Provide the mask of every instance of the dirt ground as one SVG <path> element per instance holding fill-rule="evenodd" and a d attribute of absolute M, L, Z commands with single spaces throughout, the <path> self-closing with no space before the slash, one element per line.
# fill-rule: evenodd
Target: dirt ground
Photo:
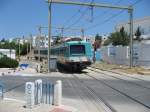
<path fill-rule="evenodd" d="M 117 65 L 108 63 L 101 61 L 99 62 L 97 62 L 90 67 L 94 67 L 105 70 L 117 70 L 121 72 L 124 72 L 130 74 L 137 74 L 146 75 L 150 75 L 150 69 L 149 69 L 142 67 L 134 67 L 130 68 L 129 66 L 123 65 Z"/>

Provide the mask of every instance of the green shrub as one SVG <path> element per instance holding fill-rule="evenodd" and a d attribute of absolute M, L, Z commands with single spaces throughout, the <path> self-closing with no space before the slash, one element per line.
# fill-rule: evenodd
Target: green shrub
<path fill-rule="evenodd" d="M 19 64 L 18 61 L 7 57 L 4 57 L 0 58 L 0 68 L 14 68 L 18 67 Z"/>

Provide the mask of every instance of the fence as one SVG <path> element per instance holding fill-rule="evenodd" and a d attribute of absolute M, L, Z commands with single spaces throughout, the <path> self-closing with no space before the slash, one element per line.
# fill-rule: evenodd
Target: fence
<path fill-rule="evenodd" d="M 102 47 L 101 50 L 101 55 L 103 61 L 104 59 L 104 61 L 112 64 L 116 64 L 129 65 L 130 50 L 128 46 L 105 46 L 107 47 Z M 134 44 L 133 49 L 133 65 L 136 66 L 150 66 L 150 44 Z"/>

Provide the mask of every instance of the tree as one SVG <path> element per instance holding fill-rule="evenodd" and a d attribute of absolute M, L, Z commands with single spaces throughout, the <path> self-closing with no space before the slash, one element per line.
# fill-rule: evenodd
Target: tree
<path fill-rule="evenodd" d="M 18 67 L 19 64 L 17 60 L 12 59 L 6 56 L 5 56 L 1 58 L 0 59 L 0 68 L 14 68 Z"/>
<path fill-rule="evenodd" d="M 113 42 L 111 40 L 109 36 L 108 39 L 104 41 L 104 44 L 102 45 L 107 46 L 111 43 Z"/>
<path fill-rule="evenodd" d="M 60 44 L 61 42 L 61 37 L 57 36 L 59 37 L 56 37 L 55 44 Z"/>
<path fill-rule="evenodd" d="M 1 41 L 1 42 L 5 42 L 6 41 L 4 37 Z"/>
<path fill-rule="evenodd" d="M 95 38 L 95 42 L 97 40 L 101 41 L 102 40 L 102 36 L 99 36 L 99 34 L 96 34 Z"/>
<path fill-rule="evenodd" d="M 140 39 L 141 34 L 140 27 L 138 27 L 135 33 L 136 38 L 134 39 L 140 41 L 141 41 L 141 37 Z"/>
<path fill-rule="evenodd" d="M 117 32 L 111 33 L 110 38 L 109 38 L 111 41 L 112 45 L 117 46 L 117 45 L 121 45 L 125 46 L 129 45 L 130 40 L 129 35 L 125 32 L 124 27 L 122 27 L 119 32 Z"/>
<path fill-rule="evenodd" d="M 13 42 L 15 41 L 10 42 L 5 40 L 5 42 L 0 42 L 0 48 L 5 49 L 10 49 L 11 52 L 11 49 L 15 49 L 16 50 L 16 54 L 19 55 L 19 43 Z M 23 43 L 25 44 L 20 44 L 20 55 L 26 55 L 27 53 L 27 45 L 29 48 L 29 43 Z M 28 47 L 28 52 L 30 52 L 30 50 Z"/>
<path fill-rule="evenodd" d="M 99 34 L 96 34 L 95 38 L 94 47 L 95 51 L 97 48 L 100 48 L 102 41 L 102 36 L 99 36 Z"/>

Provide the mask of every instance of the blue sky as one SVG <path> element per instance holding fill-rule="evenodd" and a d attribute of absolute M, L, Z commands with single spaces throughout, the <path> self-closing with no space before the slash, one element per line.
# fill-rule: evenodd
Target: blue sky
<path fill-rule="evenodd" d="M 28 38 L 29 34 L 37 35 L 38 33 L 38 28 L 36 28 L 40 25 L 45 26 L 47 26 L 48 22 L 48 4 L 44 1 L 46 0 L 0 0 L 0 38 L 11 38 L 20 37 L 24 36 Z M 52 26 L 58 27 L 62 27 L 62 26 L 66 27 L 71 26 L 70 28 L 77 28 L 79 29 L 84 28 L 85 30 L 85 35 L 95 35 L 96 33 L 103 34 L 107 34 L 113 31 L 114 31 L 114 26 L 119 23 L 122 22 L 127 21 L 129 17 L 127 11 L 122 12 L 119 16 L 116 17 L 110 20 L 111 21 L 103 22 L 105 21 L 109 18 L 118 13 L 121 10 L 110 9 L 98 8 L 94 8 L 93 11 L 93 17 L 91 16 L 91 12 L 92 12 L 89 7 L 73 6 L 68 5 L 52 4 Z M 140 2 L 135 5 L 134 6 L 134 19 L 141 18 L 146 16 L 150 16 L 150 0 L 139 0 L 140 1 Z M 94 0 L 95 3 L 106 3 L 111 4 L 122 5 L 126 6 L 130 4 L 132 4 L 138 0 L 98 0 Z M 80 31 L 66 30 L 65 32 L 64 30 L 64 35 L 80 35 Z M 58 35 L 61 31 L 57 29 L 52 29 L 52 35 Z M 43 29 L 42 32 L 43 34 L 47 34 L 47 29 Z M 92 0 L 77 0 L 80 1 L 85 2 L 89 2 Z"/>

